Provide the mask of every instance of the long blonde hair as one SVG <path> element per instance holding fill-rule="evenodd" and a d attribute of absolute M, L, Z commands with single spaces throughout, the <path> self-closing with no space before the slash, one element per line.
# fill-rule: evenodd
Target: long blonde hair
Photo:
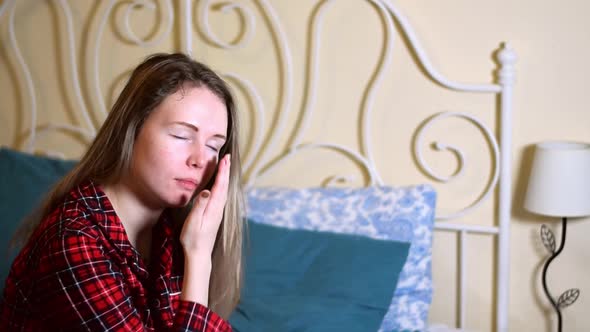
<path fill-rule="evenodd" d="M 228 116 L 228 130 L 226 143 L 219 152 L 220 157 L 230 152 L 231 156 L 230 178 L 227 202 L 223 219 L 212 255 L 212 268 L 209 295 L 209 307 L 226 319 L 235 307 L 239 299 L 242 280 L 242 247 L 244 202 L 241 184 L 241 170 L 238 140 L 238 125 L 234 99 L 228 86 L 218 75 L 205 65 L 179 53 L 170 54 L 158 53 L 148 57 L 136 67 L 89 148 L 77 165 L 56 184 L 38 209 L 28 218 L 17 234 L 16 241 L 21 245 L 27 240 L 41 220 L 54 209 L 59 202 L 70 190 L 84 181 L 91 180 L 100 183 L 110 183 L 118 181 L 130 167 L 135 140 L 145 120 L 154 109 L 168 96 L 187 86 L 205 87 L 219 97 L 226 105 Z M 182 223 L 192 204 L 173 212 L 177 226 Z"/>

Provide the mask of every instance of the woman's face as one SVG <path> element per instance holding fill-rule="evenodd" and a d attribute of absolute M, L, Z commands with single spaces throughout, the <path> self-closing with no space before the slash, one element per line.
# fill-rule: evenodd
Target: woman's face
<path fill-rule="evenodd" d="M 131 165 L 130 178 L 124 181 L 130 181 L 134 190 L 147 205 L 154 208 L 179 207 L 187 204 L 194 193 L 203 190 L 216 171 L 220 150 L 225 143 L 228 123 L 226 107 L 222 100 L 205 87 L 191 87 L 187 86 L 166 98 L 146 119 L 135 141 Z"/>

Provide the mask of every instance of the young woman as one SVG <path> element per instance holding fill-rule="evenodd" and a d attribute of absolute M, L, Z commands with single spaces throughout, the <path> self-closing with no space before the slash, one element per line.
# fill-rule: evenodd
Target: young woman
<path fill-rule="evenodd" d="M 182 54 L 156 54 L 149 57 L 135 69 L 88 151 L 74 169 L 58 183 L 36 215 L 28 223 L 33 226 L 25 237 L 27 241 L 12 265 L 0 307 L 0 331 L 231 331 L 231 327 L 225 320 L 238 302 L 241 279 L 242 215 L 243 199 L 240 184 L 241 179 L 236 112 L 233 98 L 225 82 L 209 68 Z"/>

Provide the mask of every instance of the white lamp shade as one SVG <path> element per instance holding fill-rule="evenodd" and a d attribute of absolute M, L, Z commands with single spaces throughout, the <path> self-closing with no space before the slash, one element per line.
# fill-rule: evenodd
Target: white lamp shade
<path fill-rule="evenodd" d="M 590 144 L 567 142 L 545 142 L 536 145 L 535 153 L 524 204 L 524 208 L 531 212 L 547 216 L 564 217 L 580 217 L 590 215 Z"/>

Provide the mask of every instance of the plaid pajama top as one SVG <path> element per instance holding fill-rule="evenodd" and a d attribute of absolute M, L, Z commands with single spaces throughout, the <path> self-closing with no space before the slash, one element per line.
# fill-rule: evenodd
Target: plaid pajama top
<path fill-rule="evenodd" d="M 86 182 L 72 190 L 58 207 L 43 220 L 13 263 L 0 305 L 0 331 L 232 331 L 231 326 L 213 311 L 197 303 L 180 300 L 183 260 L 177 254 L 180 248 L 174 234 L 171 220 L 163 216 L 153 228 L 151 264 L 147 266 L 129 241 L 121 222 L 104 192 L 91 182 Z"/>

